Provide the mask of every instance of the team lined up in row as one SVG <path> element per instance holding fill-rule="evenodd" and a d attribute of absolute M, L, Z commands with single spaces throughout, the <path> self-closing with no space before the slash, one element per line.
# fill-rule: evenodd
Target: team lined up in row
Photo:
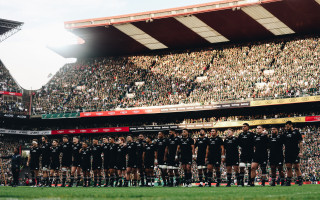
<path fill-rule="evenodd" d="M 58 184 L 60 165 L 62 174 L 62 187 L 66 187 L 66 173 L 71 170 L 69 187 L 73 186 L 76 177 L 77 187 L 80 182 L 81 169 L 83 173 L 83 187 L 90 186 L 91 178 L 91 169 L 93 172 L 94 186 L 102 186 L 102 169 L 104 169 L 105 181 L 103 186 L 128 186 L 130 180 L 133 186 L 138 186 L 138 172 L 141 187 L 153 185 L 154 179 L 154 167 L 158 166 L 161 172 L 161 177 L 165 186 L 174 186 L 183 183 L 187 186 L 191 186 L 192 178 L 191 167 L 193 159 L 197 162 L 200 187 L 205 180 L 210 187 L 213 180 L 213 168 L 216 173 L 216 187 L 221 184 L 221 174 L 220 167 L 222 162 L 226 163 L 227 173 L 227 186 L 231 186 L 232 180 L 232 167 L 239 186 L 244 186 L 244 176 L 246 166 L 248 170 L 248 185 L 254 186 L 257 169 L 260 165 L 262 172 L 261 178 L 263 187 L 266 181 L 268 161 L 271 168 L 272 186 L 275 186 L 276 170 L 278 169 L 282 185 L 290 186 L 293 174 L 292 167 L 294 167 L 298 180 L 299 185 L 303 184 L 299 162 L 302 155 L 300 151 L 302 143 L 302 137 L 299 131 L 293 129 L 292 122 L 288 121 L 285 126 L 286 130 L 283 134 L 278 134 L 278 127 L 272 127 L 270 136 L 263 126 L 257 126 L 255 134 L 249 131 L 249 125 L 245 123 L 242 127 L 243 131 L 238 137 L 234 136 L 232 129 L 228 129 L 228 134 L 224 140 L 220 137 L 215 129 L 210 130 L 210 137 L 206 137 L 205 129 L 201 129 L 199 137 L 195 140 L 190 137 L 187 129 L 183 129 L 181 137 L 177 136 L 175 130 L 169 130 L 169 137 L 165 138 L 164 132 L 159 132 L 157 139 L 153 141 L 149 135 L 144 141 L 144 136 L 140 134 L 136 143 L 130 135 L 125 139 L 121 136 L 116 143 L 115 137 L 104 137 L 101 146 L 98 139 L 93 139 L 91 147 L 87 142 L 80 142 L 78 137 L 73 137 L 73 143 L 69 141 L 67 136 L 63 136 L 63 142 L 59 147 L 57 139 L 50 144 L 45 136 L 41 137 L 43 145 L 39 146 L 37 141 L 33 140 L 27 165 L 29 165 L 37 184 L 40 184 L 39 169 L 40 155 L 42 164 L 43 178 L 40 185 Z M 284 160 L 287 168 L 286 184 L 283 168 Z M 179 166 L 183 169 L 184 178 L 180 181 Z M 63 155 L 60 164 L 60 154 Z"/>

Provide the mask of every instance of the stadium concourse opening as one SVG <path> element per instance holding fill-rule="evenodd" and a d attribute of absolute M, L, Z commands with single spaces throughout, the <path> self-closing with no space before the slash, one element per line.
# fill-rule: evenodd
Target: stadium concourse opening
<path fill-rule="evenodd" d="M 76 57 L 78 62 L 64 65 L 41 89 L 33 91 L 22 90 L 1 62 L 0 69 L 1 92 L 0 121 L 1 184 L 14 186 L 49 187 L 109 187 L 110 191 L 120 192 L 110 187 L 150 187 L 165 186 L 164 191 L 173 191 L 168 187 L 231 187 L 225 190 L 240 192 L 230 188 L 249 186 L 271 186 L 277 190 L 262 189 L 266 195 L 276 191 L 280 193 L 292 191 L 281 186 L 293 186 L 292 194 L 318 198 L 317 188 L 308 184 L 320 184 L 320 172 L 319 148 L 320 142 L 320 36 L 320 0 L 229 0 L 198 5 L 112 17 L 65 22 L 65 28 L 82 38 L 86 42 L 61 49 L 51 48 L 64 57 Z M 244 189 L 241 197 L 252 198 L 252 190 Z M 305 194 L 297 187 L 305 184 L 309 193 Z M 13 194 L 8 190 L 3 193 L 0 186 L 0 199 L 4 193 L 10 198 Z M 274 194 L 263 198 L 283 198 Z M 167 198 L 166 192 L 159 192 L 160 197 Z M 42 191 L 56 191 L 49 188 Z M 202 191 L 213 191 L 206 188 Z"/>

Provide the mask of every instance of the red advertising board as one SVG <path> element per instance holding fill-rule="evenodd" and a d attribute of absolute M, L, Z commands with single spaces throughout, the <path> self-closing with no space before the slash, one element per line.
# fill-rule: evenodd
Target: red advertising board
<path fill-rule="evenodd" d="M 305 119 L 306 122 L 319 121 L 320 121 L 320 116 L 307 116 Z"/>
<path fill-rule="evenodd" d="M 158 109 L 144 109 L 126 110 L 109 111 L 93 112 L 84 112 L 80 113 L 80 117 L 95 117 L 108 116 L 112 116 L 129 115 L 147 114 L 149 114 L 160 113 L 160 109 L 156 108 Z"/>
<path fill-rule="evenodd" d="M 22 93 L 11 92 L 5 91 L 0 91 L 0 94 L 14 96 L 22 96 Z"/>
<path fill-rule="evenodd" d="M 109 128 L 109 127 L 107 128 L 101 128 L 83 129 L 75 129 L 57 130 L 52 130 L 51 134 L 53 135 L 64 134 L 80 134 L 89 133 L 87 134 L 93 133 L 91 134 L 98 133 L 104 133 L 121 132 L 129 132 L 129 127 L 113 127 Z"/>

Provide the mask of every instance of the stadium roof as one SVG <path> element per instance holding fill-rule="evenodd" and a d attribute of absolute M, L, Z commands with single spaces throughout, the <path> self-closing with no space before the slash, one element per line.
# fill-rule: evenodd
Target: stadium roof
<path fill-rule="evenodd" d="M 210 45 L 216 43 L 255 40 L 270 38 L 282 35 L 293 34 L 320 33 L 320 0 L 227 0 L 223 1 L 169 9 L 110 17 L 65 22 L 65 28 L 78 36 L 84 40 L 83 44 L 72 45 L 61 48 L 50 48 L 65 57 L 93 57 L 111 55 L 142 53 L 162 49 L 174 49 L 191 48 Z"/>
<path fill-rule="evenodd" d="M 6 39 L 14 34 L 20 30 L 21 30 L 21 26 L 24 24 L 22 22 L 12 21 L 13 20 L 0 19 L 0 42 L 4 41 Z"/>

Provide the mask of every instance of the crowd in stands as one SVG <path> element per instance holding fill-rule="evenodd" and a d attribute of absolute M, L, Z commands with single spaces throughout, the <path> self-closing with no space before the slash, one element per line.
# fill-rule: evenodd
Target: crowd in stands
<path fill-rule="evenodd" d="M 22 89 L 16 82 L 13 78 L 10 73 L 3 64 L 0 59 L 0 91 L 1 91 L 13 92 L 22 93 Z"/>
<path fill-rule="evenodd" d="M 303 156 L 301 159 L 301 168 L 303 175 L 305 181 L 314 180 L 320 181 L 320 125 L 312 125 L 306 124 L 304 125 L 300 125 L 297 128 L 303 136 Z M 12 153 L 13 147 L 21 146 L 23 148 L 21 149 L 30 148 L 30 143 L 33 138 L 24 138 L 17 140 L 16 137 L 6 137 L 4 138 L 0 138 L 0 153 L 2 156 L 7 155 Z M 10 168 L 10 160 L 2 160 L 2 165 L 3 169 L 0 173 L 2 183 L 3 181 L 3 173 L 8 180 L 6 181 L 9 183 L 11 175 Z M 102 139 L 103 135 L 82 135 L 80 140 L 85 141 L 92 142 L 93 137 Z M 220 137 L 225 138 L 228 130 L 222 129 L 218 130 Z M 194 162 L 193 167 L 193 179 L 197 181 L 197 168 Z M 195 139 L 199 136 L 199 131 L 195 130 L 194 131 L 190 131 L 191 135 L 190 136 Z M 155 140 L 157 137 L 157 132 L 145 132 L 144 135 L 151 135 Z M 226 181 L 225 167 L 223 164 L 221 168 L 222 174 L 222 179 Z M 234 132 L 236 136 L 241 132 L 241 128 L 236 128 Z M 123 136 L 126 137 L 127 134 L 120 134 L 118 133 L 112 136 L 119 137 Z M 134 134 L 134 140 L 138 140 L 137 139 L 138 134 Z M 61 138 L 58 136 L 54 136 L 54 138 L 58 138 L 61 143 Z M 281 128 L 279 129 L 280 133 L 285 129 Z M 254 126 L 250 131 L 255 132 Z M 158 170 L 155 171 L 159 174 Z M 180 133 L 180 131 L 177 132 Z"/>
<path fill-rule="evenodd" d="M 209 104 L 213 102 L 262 98 L 271 98 L 292 97 L 319 93 L 320 84 L 319 80 L 320 70 L 319 62 L 320 50 L 320 37 L 306 37 L 302 38 L 280 39 L 271 41 L 250 43 L 238 45 L 206 48 L 201 50 L 189 50 L 168 52 L 157 54 L 100 58 L 80 60 L 73 64 L 67 64 L 41 89 L 35 92 L 33 100 L 33 113 L 49 113 L 110 110 L 121 108 L 156 106 L 186 103 L 194 103 Z"/>

